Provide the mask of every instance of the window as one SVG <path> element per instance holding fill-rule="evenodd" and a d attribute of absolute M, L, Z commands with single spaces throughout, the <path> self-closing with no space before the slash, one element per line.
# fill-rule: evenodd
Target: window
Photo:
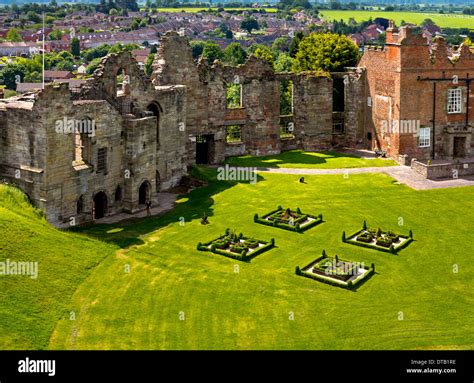
<path fill-rule="evenodd" d="M 430 130 L 432 130 L 428 127 L 426 128 L 420 128 L 419 133 L 419 147 L 429 147 L 430 145 L 430 135 L 431 137 Z"/>
<path fill-rule="evenodd" d="M 462 111 L 462 88 L 455 88 L 451 89 L 448 89 L 448 102 L 447 109 L 448 113 L 452 114 L 453 113 L 461 113 Z"/>
<path fill-rule="evenodd" d="M 116 188 L 115 193 L 115 200 L 116 202 L 121 201 L 122 197 L 122 189 L 120 185 L 119 184 Z"/>
<path fill-rule="evenodd" d="M 344 78 L 334 78 L 333 81 L 333 111 L 342 112 L 345 110 L 345 87 Z"/>
<path fill-rule="evenodd" d="M 333 119 L 332 134 L 338 135 L 346 133 L 345 132 L 344 119 L 342 118 L 335 118 Z"/>
<path fill-rule="evenodd" d="M 97 164 L 97 171 L 98 173 L 102 172 L 105 173 L 107 168 L 107 148 L 100 148 L 98 149 Z"/>
<path fill-rule="evenodd" d="M 79 121 L 75 121 L 74 132 L 74 146 L 73 165 L 81 164 L 86 163 L 90 161 L 89 155 L 91 148 L 91 138 L 95 133 L 95 122 L 87 118 Z"/>
<path fill-rule="evenodd" d="M 77 201 L 76 208 L 76 212 L 77 214 L 81 214 L 83 211 L 83 196 L 81 195 Z"/>
<path fill-rule="evenodd" d="M 226 90 L 226 99 L 227 103 L 226 105 L 228 109 L 237 108 L 243 107 L 242 106 L 242 88 L 240 84 L 228 84 Z"/>
<path fill-rule="evenodd" d="M 226 142 L 229 143 L 237 143 L 242 142 L 242 130 L 241 126 L 237 125 L 231 125 L 227 127 L 226 136 Z"/>
<path fill-rule="evenodd" d="M 286 122 L 281 119 L 280 120 L 280 138 L 283 139 L 292 139 L 295 137 L 294 134 L 294 123 L 291 121 Z"/>

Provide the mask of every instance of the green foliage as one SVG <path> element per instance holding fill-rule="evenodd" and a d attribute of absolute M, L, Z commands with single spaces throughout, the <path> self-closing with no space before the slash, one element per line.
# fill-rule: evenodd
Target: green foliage
<path fill-rule="evenodd" d="M 249 16 L 248 16 L 243 20 L 241 21 L 240 28 L 247 31 L 249 33 L 251 33 L 253 29 L 257 30 L 259 29 L 259 25 L 257 20 L 256 19 Z"/>
<path fill-rule="evenodd" d="M 241 105 L 241 86 L 238 84 L 227 84 L 226 98 L 226 102 L 227 108 L 239 108 Z M 237 128 L 240 129 L 240 127 Z"/>
<path fill-rule="evenodd" d="M 61 40 L 62 36 L 63 36 L 63 32 L 61 30 L 57 29 L 53 29 L 53 31 L 49 33 L 48 37 L 50 41 L 51 40 Z"/>
<path fill-rule="evenodd" d="M 359 59 L 359 51 L 357 47 L 348 37 L 330 33 L 312 33 L 300 42 L 298 50 L 293 63 L 293 71 L 297 72 L 310 71 L 316 71 L 320 70 L 330 72 L 342 71 L 346 67 L 355 66 Z"/>
<path fill-rule="evenodd" d="M 223 52 L 224 61 L 229 64 L 235 66 L 239 65 L 244 63 L 247 57 L 247 54 L 245 50 L 241 47 L 240 43 L 236 42 L 233 42 L 226 47 Z"/>
<path fill-rule="evenodd" d="M 223 52 L 218 44 L 211 41 L 206 41 L 203 47 L 202 53 L 202 57 L 207 59 L 208 63 L 211 64 L 216 60 L 222 60 L 224 56 Z"/>
<path fill-rule="evenodd" d="M 16 28 L 12 28 L 10 29 L 9 29 L 6 35 L 6 39 L 9 41 L 14 42 L 18 42 L 22 41 L 22 38 L 19 32 Z"/>
<path fill-rule="evenodd" d="M 272 69 L 274 67 L 274 63 L 275 59 L 274 52 L 268 47 L 264 45 L 258 44 L 254 44 L 249 49 L 255 57 L 264 59 L 265 60 L 272 66 Z"/>
<path fill-rule="evenodd" d="M 71 42 L 71 53 L 74 57 L 78 58 L 80 55 L 80 42 L 78 38 L 76 37 L 74 37 Z"/>
<path fill-rule="evenodd" d="M 280 52 L 277 57 L 274 64 L 274 68 L 275 72 L 279 73 L 282 72 L 291 72 L 293 61 L 292 57 L 288 54 L 286 53 Z"/>
<path fill-rule="evenodd" d="M 152 53 L 150 53 L 147 58 L 146 62 L 145 63 L 145 73 L 147 76 L 151 76 L 153 71 L 153 67 L 152 66 L 154 59 L 155 55 Z"/>
<path fill-rule="evenodd" d="M 101 58 L 97 58 L 93 60 L 92 60 L 86 68 L 86 72 L 88 75 L 92 75 L 97 68 L 101 61 Z"/>

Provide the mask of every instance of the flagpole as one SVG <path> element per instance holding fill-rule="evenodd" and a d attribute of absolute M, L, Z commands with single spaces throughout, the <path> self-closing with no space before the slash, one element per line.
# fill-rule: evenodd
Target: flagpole
<path fill-rule="evenodd" d="M 45 74 L 44 70 L 45 66 L 45 24 L 44 11 L 42 15 L 43 17 L 43 28 L 42 32 L 43 38 L 42 45 L 43 49 L 42 56 L 42 89 L 44 89 L 45 85 Z"/>

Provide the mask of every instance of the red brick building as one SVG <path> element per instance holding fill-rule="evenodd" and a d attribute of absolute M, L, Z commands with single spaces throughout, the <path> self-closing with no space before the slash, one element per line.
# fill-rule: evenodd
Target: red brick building
<path fill-rule="evenodd" d="M 367 68 L 367 137 L 373 149 L 379 148 L 387 151 L 391 157 L 396 158 L 403 155 L 420 160 L 437 159 L 449 160 L 456 159 L 465 159 L 474 156 L 473 126 L 474 118 L 471 78 L 474 79 L 474 55 L 467 46 L 462 45 L 458 50 L 450 49 L 442 38 L 435 38 L 430 46 L 426 38 L 415 29 L 408 27 L 395 28 L 392 22 L 386 32 L 386 45 L 383 49 L 379 48 L 367 49 L 358 66 Z"/>

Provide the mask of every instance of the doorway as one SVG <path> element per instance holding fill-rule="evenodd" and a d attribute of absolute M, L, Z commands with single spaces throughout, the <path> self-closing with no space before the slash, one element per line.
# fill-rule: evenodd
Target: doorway
<path fill-rule="evenodd" d="M 466 149 L 465 151 L 466 143 L 466 137 L 454 137 L 453 142 L 453 158 L 462 158 L 466 156 Z"/>
<path fill-rule="evenodd" d="M 99 192 L 94 196 L 93 203 L 94 219 L 99 219 L 104 217 L 107 211 L 107 197 L 105 193 L 103 192 Z"/>
<path fill-rule="evenodd" d="M 212 152 L 214 145 L 214 135 L 210 134 L 206 135 L 200 135 L 196 136 L 196 164 L 210 164 L 212 161 Z"/>
<path fill-rule="evenodd" d="M 139 205 L 144 205 L 150 198 L 150 185 L 148 181 L 145 181 L 140 185 L 139 190 L 139 202 L 138 200 Z"/>

